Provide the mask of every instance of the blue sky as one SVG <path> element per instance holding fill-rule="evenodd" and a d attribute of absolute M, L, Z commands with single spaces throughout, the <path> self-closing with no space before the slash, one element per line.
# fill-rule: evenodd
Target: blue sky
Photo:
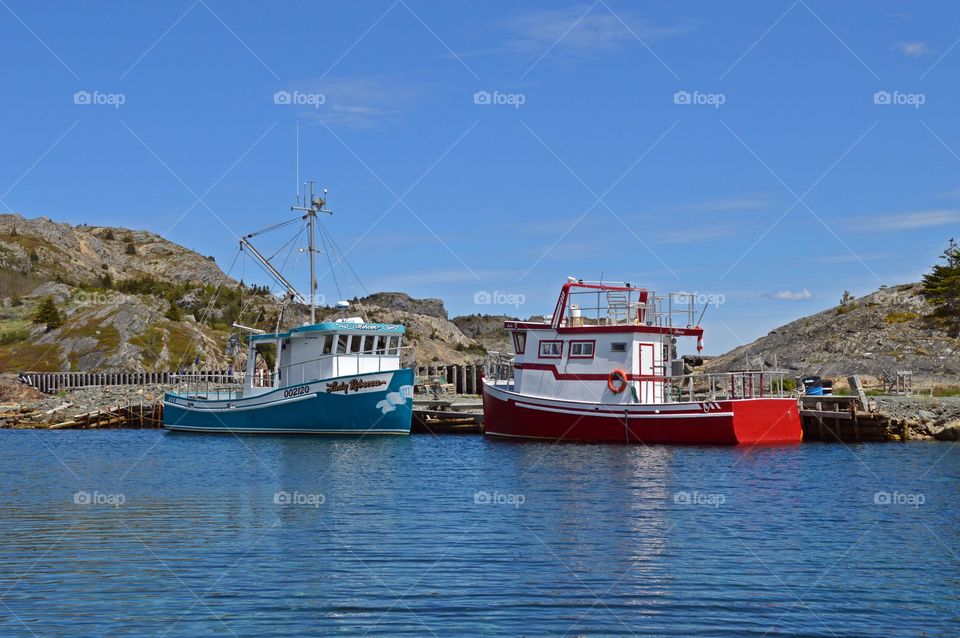
<path fill-rule="evenodd" d="M 506 312 L 523 316 L 549 311 L 565 276 L 625 280 L 660 291 L 685 289 L 717 302 L 704 314 L 707 353 L 722 352 L 792 319 L 835 305 L 845 288 L 857 295 L 919 278 L 940 254 L 960 221 L 960 121 L 957 117 L 960 8 L 949 3 L 780 1 L 744 3 L 589 2 L 577 3 L 371 1 L 367 2 L 33 2 L 1 0 L 0 47 L 5 98 L 1 103 L 0 209 L 76 223 L 121 225 L 152 230 L 229 265 L 236 251 L 236 236 L 287 218 L 297 179 L 295 130 L 299 124 L 299 174 L 329 188 L 334 216 L 325 222 L 369 291 L 394 290 L 443 298 L 453 314 Z M 338 296 L 329 277 L 320 286 L 330 301 Z M 343 296 L 365 292 L 354 284 Z M 241 274 L 254 281 L 252 265 Z"/>

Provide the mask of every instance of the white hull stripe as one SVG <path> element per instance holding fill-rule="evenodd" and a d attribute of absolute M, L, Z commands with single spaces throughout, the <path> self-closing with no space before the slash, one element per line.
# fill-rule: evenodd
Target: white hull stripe
<path fill-rule="evenodd" d="M 226 402 L 216 405 L 209 405 L 209 402 L 200 399 L 200 405 L 195 404 L 191 406 L 177 402 L 164 402 L 166 406 L 179 408 L 189 412 L 203 413 L 232 412 L 266 408 L 305 400 L 315 398 L 317 394 L 311 394 L 272 401 L 255 403 L 247 405 L 236 405 L 241 399 L 229 402 L 236 404 L 229 408 Z"/>
<path fill-rule="evenodd" d="M 623 413 L 618 414 L 609 412 L 561 409 L 545 406 L 522 403 L 516 403 L 516 407 L 547 412 L 566 414 L 588 417 L 603 417 L 621 420 L 625 417 Z M 632 419 L 671 419 L 694 418 L 732 417 L 734 412 L 703 412 L 676 414 L 637 413 L 627 411 L 627 418 Z"/>

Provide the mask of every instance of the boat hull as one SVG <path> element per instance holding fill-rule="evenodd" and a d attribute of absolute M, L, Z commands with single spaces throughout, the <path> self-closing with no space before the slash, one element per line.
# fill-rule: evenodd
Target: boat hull
<path fill-rule="evenodd" d="M 483 392 L 485 433 L 494 436 L 570 441 L 648 444 L 731 444 L 796 443 L 802 440 L 801 427 L 797 400 L 788 398 L 753 398 L 715 401 L 660 404 L 598 404 L 576 401 L 567 401 L 517 394 L 504 387 L 485 383 Z"/>
<path fill-rule="evenodd" d="M 270 391 L 259 395 L 231 400 L 214 397 L 168 393 L 164 400 L 164 425 L 168 430 L 182 431 L 238 433 L 360 435 L 365 434 L 409 434 L 412 417 L 413 372 L 407 368 L 385 372 L 370 373 L 318 380 Z"/>

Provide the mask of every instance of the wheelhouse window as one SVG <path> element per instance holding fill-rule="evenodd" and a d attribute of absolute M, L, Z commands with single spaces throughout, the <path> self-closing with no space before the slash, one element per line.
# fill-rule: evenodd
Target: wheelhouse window
<path fill-rule="evenodd" d="M 337 342 L 336 349 L 337 354 L 345 354 L 347 351 L 347 347 L 349 336 L 347 335 L 336 335 Z"/>
<path fill-rule="evenodd" d="M 548 340 L 550 341 L 539 341 L 539 354 L 540 358 L 561 358 L 562 356 L 563 341 Z"/>
<path fill-rule="evenodd" d="M 611 344 L 611 352 L 625 353 L 627 349 L 627 344 L 624 342 L 615 342 Z"/>
<path fill-rule="evenodd" d="M 394 356 L 399 354 L 400 337 L 388 337 L 388 354 Z"/>
<path fill-rule="evenodd" d="M 328 355 L 332 353 L 333 342 L 336 340 L 336 336 L 327 336 L 323 336 L 322 355 Z"/>
<path fill-rule="evenodd" d="M 591 359 L 594 357 L 595 347 L 595 341 L 590 340 L 588 341 L 571 341 L 569 349 L 569 358 L 575 358 Z"/>
<path fill-rule="evenodd" d="M 376 354 L 381 355 L 386 354 L 387 344 L 387 336 L 376 336 L 377 341 L 376 350 Z"/>
<path fill-rule="evenodd" d="M 514 332 L 513 337 L 515 354 L 521 355 L 525 353 L 526 332 Z"/>

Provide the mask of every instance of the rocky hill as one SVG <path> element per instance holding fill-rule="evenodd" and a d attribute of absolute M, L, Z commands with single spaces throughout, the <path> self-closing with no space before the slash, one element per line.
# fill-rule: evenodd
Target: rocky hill
<path fill-rule="evenodd" d="M 212 260 L 149 232 L 99 226 L 75 226 L 55 222 L 45 217 L 27 219 L 19 215 L 3 214 L 0 218 L 0 269 L 29 273 L 48 279 L 61 278 L 72 282 L 92 284 L 100 282 L 106 275 L 114 280 L 150 277 L 177 284 L 214 285 L 226 280 L 226 276 Z"/>
<path fill-rule="evenodd" d="M 199 358 L 201 368 L 223 369 L 231 362 L 224 350 L 235 320 L 269 330 L 274 329 L 281 304 L 265 290 L 243 285 L 227 276 L 214 261 L 149 232 L 107 227 L 73 226 L 42 218 L 31 219 L 9 214 L 0 216 L 0 372 L 41 371 L 174 370 Z M 419 363 L 474 363 L 483 357 L 486 349 L 451 321 L 441 299 L 414 299 L 403 293 L 386 292 L 359 299 L 349 311 L 320 308 L 320 318 L 364 315 L 368 320 L 404 324 L 408 330 L 407 345 L 412 346 L 412 357 Z M 53 300 L 62 325 L 50 326 L 33 322 L 42 301 Z M 289 323 L 305 316 L 304 308 L 291 308 L 284 316 Z"/>
<path fill-rule="evenodd" d="M 960 378 L 960 341 L 944 332 L 928 319 L 933 309 L 924 297 L 920 284 L 907 284 L 894 287 L 885 287 L 873 293 L 790 323 L 774 330 L 762 338 L 707 361 L 704 366 L 705 371 L 725 371 L 763 365 L 769 368 L 777 364 L 781 368 L 805 374 L 839 377 L 857 373 L 871 378 L 894 374 L 899 370 L 911 370 L 918 381 L 955 382 Z"/>
<path fill-rule="evenodd" d="M 511 353 L 513 346 L 511 338 L 504 326 L 504 321 L 517 319 L 503 315 L 481 315 L 477 314 L 455 317 L 452 321 L 466 336 L 477 341 L 488 351 L 503 352 Z"/>

